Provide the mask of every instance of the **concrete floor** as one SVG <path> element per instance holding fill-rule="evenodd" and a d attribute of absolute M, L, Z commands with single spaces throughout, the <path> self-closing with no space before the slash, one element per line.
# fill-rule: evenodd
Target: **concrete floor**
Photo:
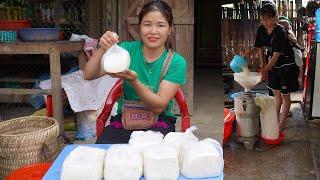
<path fill-rule="evenodd" d="M 284 142 L 280 145 L 275 146 L 271 145 L 266 145 L 261 142 L 257 143 L 253 151 L 246 151 L 243 144 L 237 142 L 235 134 L 224 148 L 225 170 L 225 179 L 305 179 L 309 179 L 307 180 L 317 179 L 315 167 L 313 160 L 313 156 L 311 148 L 320 144 L 320 135 L 319 126 L 309 126 L 303 118 L 302 111 L 300 103 L 292 103 L 291 108 L 293 115 L 287 119 Z M 299 94 L 294 96 L 299 98 Z M 314 148 L 317 152 L 319 149 Z"/>
<path fill-rule="evenodd" d="M 222 144 L 223 136 L 223 129 L 224 125 L 223 120 L 224 119 L 223 114 L 224 99 L 223 88 L 223 84 L 221 70 L 211 69 L 206 69 L 202 68 L 202 69 L 195 70 L 194 88 L 194 112 L 191 118 L 191 124 L 197 126 L 198 130 L 195 132 L 196 136 L 200 139 L 207 138 L 213 138 L 217 140 Z"/>
<path fill-rule="evenodd" d="M 261 143 L 257 145 L 254 151 L 246 151 L 243 145 L 236 142 L 236 138 L 234 136 L 228 144 L 224 148 L 225 170 L 225 179 L 300 179 L 316 179 L 310 146 L 310 141 L 309 141 L 311 133 L 314 133 L 319 130 L 318 128 L 308 127 L 305 123 L 302 117 L 302 112 L 299 104 L 293 104 L 291 108 L 293 115 L 288 121 L 286 125 L 285 136 L 285 140 L 282 144 L 277 146 L 267 145 Z"/>

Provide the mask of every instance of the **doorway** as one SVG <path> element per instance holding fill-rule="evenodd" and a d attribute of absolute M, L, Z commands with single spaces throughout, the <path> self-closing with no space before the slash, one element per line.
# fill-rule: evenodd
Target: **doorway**
<path fill-rule="evenodd" d="M 219 2 L 210 0 L 199 0 L 201 1 L 196 1 L 195 6 L 195 68 L 199 68 L 203 67 L 216 69 L 217 68 L 221 69 L 222 60 L 221 59 L 221 24 L 220 26 L 221 18 L 221 6 Z"/>
<path fill-rule="evenodd" d="M 204 128 L 208 129 L 204 135 L 204 137 L 212 137 L 222 142 L 222 138 L 224 126 L 223 119 L 224 95 L 222 75 L 221 38 L 221 32 L 220 34 L 221 26 L 221 7 L 219 2 L 210 0 L 199 0 L 195 2 L 195 7 L 194 12 L 195 16 L 194 51 L 194 113 L 192 116 L 192 122 L 200 129 Z"/>

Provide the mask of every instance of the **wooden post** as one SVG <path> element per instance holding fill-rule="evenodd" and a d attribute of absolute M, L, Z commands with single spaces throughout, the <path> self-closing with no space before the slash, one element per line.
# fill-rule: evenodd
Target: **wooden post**
<path fill-rule="evenodd" d="M 78 54 L 79 69 L 81 70 L 85 70 L 84 69 L 87 62 L 86 56 L 84 52 L 85 51 L 80 51 Z"/>
<path fill-rule="evenodd" d="M 51 86 L 53 93 L 52 92 L 53 106 L 53 117 L 58 121 L 59 125 L 59 134 L 63 136 L 64 131 L 63 114 L 63 107 L 61 91 L 61 81 L 60 83 L 61 75 L 61 70 L 60 53 L 55 48 L 51 48 L 49 51 L 50 68 Z"/>

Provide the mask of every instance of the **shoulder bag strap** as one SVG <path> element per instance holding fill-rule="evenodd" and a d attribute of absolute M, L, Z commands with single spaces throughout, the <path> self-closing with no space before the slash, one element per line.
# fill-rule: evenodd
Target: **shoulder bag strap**
<path fill-rule="evenodd" d="M 165 60 L 164 61 L 162 68 L 162 72 L 161 72 L 159 84 L 160 84 L 163 79 L 165 75 L 166 74 L 171 62 L 174 55 L 174 52 L 170 49 L 168 49 L 168 53 Z"/>

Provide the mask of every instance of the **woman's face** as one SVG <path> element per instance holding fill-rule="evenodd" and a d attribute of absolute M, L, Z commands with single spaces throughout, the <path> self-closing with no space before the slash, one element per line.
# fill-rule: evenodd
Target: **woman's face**
<path fill-rule="evenodd" d="M 165 16 L 159 11 L 151 11 L 146 14 L 142 19 L 140 25 L 140 33 L 141 39 L 146 47 L 151 48 L 159 48 L 164 46 L 169 34 L 170 34 L 171 30 L 171 28 Z"/>
<path fill-rule="evenodd" d="M 274 26 L 277 22 L 277 18 L 275 17 L 270 17 L 265 15 L 265 16 L 262 17 L 261 20 L 262 23 L 265 28 L 269 29 L 274 27 Z"/>

